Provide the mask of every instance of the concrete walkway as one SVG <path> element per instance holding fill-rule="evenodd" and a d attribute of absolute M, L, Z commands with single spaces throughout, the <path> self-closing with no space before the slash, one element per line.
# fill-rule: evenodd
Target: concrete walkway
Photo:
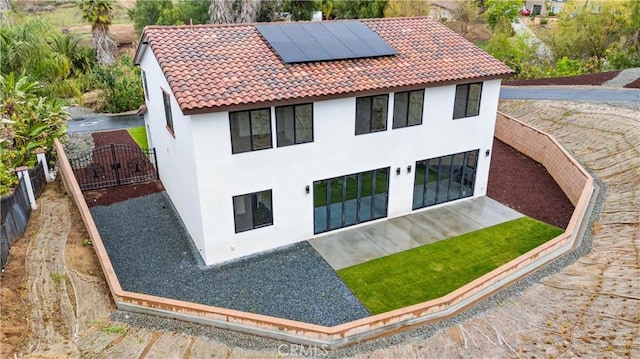
<path fill-rule="evenodd" d="M 553 54 L 549 46 L 539 39 L 523 21 L 520 17 L 516 22 L 511 23 L 512 26 L 516 34 L 524 40 L 530 47 L 535 49 L 538 56 L 546 58 L 552 58 Z"/>
<path fill-rule="evenodd" d="M 323 258 L 336 270 L 366 262 L 371 260 L 417 247 L 522 217 L 523 215 L 486 196 L 456 202 L 411 214 L 340 231 L 312 239 L 310 243 Z"/>
<path fill-rule="evenodd" d="M 628 69 L 625 69 L 619 73 L 616 77 L 602 84 L 602 86 L 607 87 L 621 88 L 628 84 L 629 84 L 640 78 L 640 68 L 632 68 Z"/>

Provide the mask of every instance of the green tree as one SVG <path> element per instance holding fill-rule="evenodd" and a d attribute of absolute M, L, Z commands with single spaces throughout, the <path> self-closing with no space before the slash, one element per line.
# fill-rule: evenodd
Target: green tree
<path fill-rule="evenodd" d="M 113 20 L 113 6 L 111 0 L 80 0 L 78 5 L 82 12 L 83 19 L 91 24 L 92 30 L 92 36 L 93 46 L 96 50 L 97 55 L 97 59 L 100 64 L 109 64 L 113 63 L 115 59 L 114 54 L 115 43 L 109 37 L 108 32 Z"/>
<path fill-rule="evenodd" d="M 191 20 L 195 24 L 205 24 L 209 21 L 209 17 L 208 10 L 210 4 L 210 0 L 179 0 L 176 6 L 180 13 L 180 20 L 185 24 L 189 24 Z M 276 0 L 272 2 L 277 3 Z M 270 3 L 273 1 L 267 1 Z"/>
<path fill-rule="evenodd" d="M 479 14 L 479 10 L 476 1 L 472 0 L 465 0 L 458 2 L 458 8 L 454 11 L 452 20 L 448 23 L 451 27 L 455 29 L 457 28 L 463 36 L 467 35 L 469 31 L 469 24 L 473 22 L 478 18 Z"/>
<path fill-rule="evenodd" d="M 588 63 L 588 69 L 593 72 L 601 70 L 604 63 L 610 53 L 620 48 L 632 35 L 638 29 L 632 28 L 633 18 L 631 9 L 638 9 L 637 5 L 633 5 L 634 1 L 624 1 L 610 0 L 608 1 L 591 1 L 587 3 L 579 3 L 575 1 L 568 2 L 563 9 L 557 25 L 552 32 L 551 46 L 557 58 L 565 56 L 569 58 L 581 60 Z"/>
<path fill-rule="evenodd" d="M 28 73 L 33 80 L 37 81 L 41 84 L 43 95 L 51 97 L 73 97 L 80 98 L 81 93 L 76 79 L 81 73 L 85 73 L 92 67 L 95 60 L 91 50 L 79 44 L 77 39 L 67 34 L 63 34 L 38 18 L 28 18 L 22 21 L 11 25 L 0 27 L 0 50 L 3 60 L 0 64 L 0 74 L 7 76 L 10 72 L 21 73 Z"/>
<path fill-rule="evenodd" d="M 305 0 L 284 0 L 282 5 L 283 11 L 290 13 L 293 21 L 307 21 L 311 20 L 312 12 L 322 10 L 322 6 L 321 2 L 313 0 L 309 1 Z"/>
<path fill-rule="evenodd" d="M 322 0 L 321 3 L 321 8 L 323 15 L 324 19 L 329 20 L 334 19 L 333 11 L 334 9 L 334 1 L 332 0 Z"/>
<path fill-rule="evenodd" d="M 524 5 L 524 0 L 487 0 L 484 2 L 485 10 L 483 16 L 485 21 L 492 32 L 503 32 L 508 34 L 512 34 L 513 30 L 510 23 L 514 22 L 519 16 L 519 9 Z"/>
<path fill-rule="evenodd" d="M 334 0 L 333 4 L 334 6 L 333 17 L 339 19 L 349 19 L 372 18 L 380 18 L 384 17 L 384 10 L 387 5 L 388 0 Z"/>
<path fill-rule="evenodd" d="M 537 58 L 536 51 L 529 46 L 524 38 L 517 36 L 510 36 L 503 32 L 499 32 L 492 35 L 487 45 L 487 50 L 490 54 L 506 64 L 515 71 L 517 77 L 533 77 L 535 76 L 531 73 Z"/>
<path fill-rule="evenodd" d="M 257 17 L 256 22 L 272 22 L 277 21 L 278 15 L 282 10 L 282 1 L 262 1 L 260 7 Z"/>
<path fill-rule="evenodd" d="M 123 55 L 119 62 L 109 65 L 99 65 L 94 68 L 94 77 L 102 91 L 102 99 L 106 106 L 106 110 L 112 113 L 121 112 L 138 109 L 144 102 L 143 91 L 141 83 L 141 74 L 127 55 Z"/>
<path fill-rule="evenodd" d="M 44 40 L 51 29 L 44 21 L 37 19 L 29 19 L 18 24 L 7 26 L 0 26 L 0 53 L 2 56 L 2 61 L 0 61 L 0 73 L 5 75 L 11 72 L 20 72 L 29 70 L 42 58 L 46 56 L 47 45 Z"/>
<path fill-rule="evenodd" d="M 383 12 L 385 17 L 402 17 L 425 16 L 429 14 L 429 4 L 428 0 L 389 0 Z"/>
<path fill-rule="evenodd" d="M 128 16 L 134 23 L 134 27 L 138 33 L 141 33 L 145 26 L 152 25 L 182 25 L 191 23 L 196 24 L 206 24 L 209 20 L 208 10 L 211 3 L 211 0 L 179 0 L 176 4 L 171 0 L 159 0 L 155 1 L 143 0 L 136 0 L 134 7 L 128 10 Z"/>
<path fill-rule="evenodd" d="M 146 25 L 154 25 L 158 24 L 158 19 L 163 11 L 166 9 L 173 9 L 173 4 L 172 0 L 158 0 L 154 1 L 142 0 L 136 0 L 134 7 L 128 10 L 128 16 L 134 22 L 134 27 L 139 34 Z"/>
<path fill-rule="evenodd" d="M 89 47 L 80 45 L 79 40 L 72 35 L 60 33 L 53 33 L 49 42 L 49 46 L 54 56 L 64 56 L 70 61 L 70 74 L 77 76 L 89 72 L 95 63 L 96 57 Z"/>

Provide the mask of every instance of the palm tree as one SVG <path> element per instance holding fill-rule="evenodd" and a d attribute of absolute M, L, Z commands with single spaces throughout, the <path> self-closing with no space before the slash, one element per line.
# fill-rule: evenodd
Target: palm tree
<path fill-rule="evenodd" d="M 7 74 L 13 71 L 19 73 L 28 70 L 42 58 L 47 56 L 46 38 L 51 29 L 44 21 L 36 18 L 31 18 L 23 22 L 13 25 L 0 26 L 0 53 L 3 61 L 0 64 L 0 73 Z"/>
<path fill-rule="evenodd" d="M 41 95 L 51 97 L 75 97 L 81 101 L 81 93 L 79 85 L 75 79 L 76 76 L 90 69 L 92 61 L 91 55 L 87 56 L 86 51 L 79 45 L 77 40 L 66 34 L 56 33 L 47 22 L 34 18 L 17 24 L 0 27 L 0 52 L 3 60 L 0 64 L 0 74 L 5 76 L 12 72 L 29 74 L 30 78 L 42 84 Z"/>
<path fill-rule="evenodd" d="M 115 59 L 113 51 L 115 45 L 114 41 L 109 38 L 108 31 L 113 19 L 113 8 L 111 0 L 80 0 L 79 7 L 82 11 L 83 15 L 83 19 L 91 24 L 92 28 L 93 45 L 96 50 L 98 62 L 101 64 L 109 65 L 113 63 Z"/>

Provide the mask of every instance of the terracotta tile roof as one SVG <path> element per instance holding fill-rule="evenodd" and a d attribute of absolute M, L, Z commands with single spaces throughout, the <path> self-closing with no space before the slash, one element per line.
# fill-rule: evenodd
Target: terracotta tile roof
<path fill-rule="evenodd" d="M 489 78 L 504 77 L 512 73 L 511 69 L 438 22 L 429 17 L 414 18 L 394 18 L 361 20 L 397 51 L 398 55 L 385 57 L 295 64 L 284 64 L 252 24 L 148 27 L 143 32 L 141 44 L 147 42 L 156 57 L 178 103 L 184 113 L 214 112 L 244 105 L 259 105 L 270 102 L 349 96 L 358 93 L 381 91 L 387 89 L 426 85 L 443 82 L 462 81 L 485 77 Z M 144 46 L 139 45 L 136 55 L 137 61 L 143 54 Z"/>

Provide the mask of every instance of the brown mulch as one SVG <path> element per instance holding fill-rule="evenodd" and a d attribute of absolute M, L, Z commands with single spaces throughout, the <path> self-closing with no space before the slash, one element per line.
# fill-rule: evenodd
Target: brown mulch
<path fill-rule="evenodd" d="M 640 89 L 640 78 L 639 78 L 634 81 L 624 86 L 625 88 L 629 88 Z"/>
<path fill-rule="evenodd" d="M 111 187 L 94 190 L 90 190 L 83 192 L 84 197 L 87 203 L 88 207 L 99 206 L 106 206 L 126 200 L 164 191 L 165 190 L 160 180 L 156 180 L 156 181 Z"/>
<path fill-rule="evenodd" d="M 143 183 L 138 183 L 85 191 L 83 194 L 89 207 L 102 205 L 105 206 L 115 203 L 121 202 L 132 198 L 141 197 L 150 194 L 164 191 L 164 188 L 159 180 Z M 97 132 L 92 134 L 93 139 L 96 148 L 112 144 L 125 144 L 138 146 L 126 130 L 117 130 L 115 131 Z"/>
<path fill-rule="evenodd" d="M 133 139 L 126 130 L 115 130 L 113 131 L 98 132 L 92 133 L 92 137 L 94 141 L 94 147 L 96 148 L 112 144 L 124 144 L 137 146 L 136 142 Z"/>
<path fill-rule="evenodd" d="M 575 208 L 551 176 L 543 166 L 495 138 L 492 152 L 493 152 L 489 176 L 487 195 L 492 198 L 512 208 L 525 215 L 561 228 L 565 229 Z"/>
<path fill-rule="evenodd" d="M 574 76 L 553 78 L 534 79 L 522 80 L 511 80 L 505 81 L 501 84 L 508 86 L 536 85 L 540 86 L 551 85 L 568 85 L 566 86 L 587 85 L 598 86 L 616 77 L 622 70 L 613 71 L 591 74 L 587 74 Z"/>

